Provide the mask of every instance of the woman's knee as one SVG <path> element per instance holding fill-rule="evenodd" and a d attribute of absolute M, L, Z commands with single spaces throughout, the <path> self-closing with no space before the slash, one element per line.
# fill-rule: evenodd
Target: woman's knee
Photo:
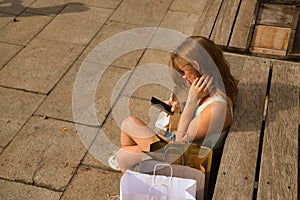
<path fill-rule="evenodd" d="M 139 118 L 135 117 L 131 117 L 133 116 L 125 118 L 121 124 L 121 130 L 126 132 L 127 131 L 132 129 L 133 127 L 138 125 L 139 126 L 145 126 L 145 123 L 140 120 Z"/>

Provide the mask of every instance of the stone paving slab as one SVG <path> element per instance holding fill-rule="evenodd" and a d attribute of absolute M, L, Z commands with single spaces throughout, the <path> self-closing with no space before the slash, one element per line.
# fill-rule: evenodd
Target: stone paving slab
<path fill-rule="evenodd" d="M 35 94 L 21 91 L 3 88 L 0 87 L 0 103 L 1 101 L 0 108 L 1 112 L 0 113 L 0 147 L 5 147 L 13 139 L 20 129 L 26 122 L 28 120 L 44 99 L 46 97 L 43 95 Z"/>
<path fill-rule="evenodd" d="M 165 63 L 164 65 L 157 63 L 153 63 L 149 62 L 144 64 L 138 65 L 127 84 L 122 93 L 122 95 L 131 96 L 137 97 L 145 99 L 150 99 L 154 94 L 158 97 L 165 99 L 169 99 L 172 90 L 174 85 L 173 81 L 169 72 L 170 68 Z M 147 76 L 144 75 L 147 74 Z"/>
<path fill-rule="evenodd" d="M 110 22 L 106 23 L 93 39 L 91 42 L 82 54 L 78 60 L 82 60 L 86 59 L 89 54 L 93 50 L 98 46 L 96 45 L 101 45 L 101 44 L 104 40 L 109 39 L 113 36 L 121 33 L 124 31 L 126 31 L 137 28 L 139 28 L 142 26 L 125 23 L 112 21 L 108 21 Z M 124 67 L 132 69 L 135 66 L 139 59 L 142 53 L 142 51 L 136 51 L 136 53 L 132 53 L 128 54 L 125 56 L 123 56 L 115 61 L 114 61 L 112 65 Z"/>
<path fill-rule="evenodd" d="M 47 94 L 55 85 L 61 77 L 75 60 L 83 50 L 83 46 L 76 45 L 72 44 L 68 44 L 37 38 L 35 38 L 12 60 L 0 71 L 0 85 L 42 93 Z"/>
<path fill-rule="evenodd" d="M 94 7 L 107 8 L 114 9 L 118 6 L 121 1 L 122 0 L 37 0 L 32 4 L 31 4 L 29 8 L 26 9 L 26 12 L 48 15 L 55 15 L 59 13 L 66 6 L 70 4 L 77 5 L 77 6 L 86 7 L 90 6 Z M 64 11 L 65 12 L 73 12 L 73 10 L 68 9 L 70 10 Z"/>
<path fill-rule="evenodd" d="M 168 11 L 165 17 L 160 26 L 160 27 L 167 28 L 174 30 L 190 35 L 192 34 L 196 25 L 198 21 L 199 16 L 195 14 L 192 14 L 188 12 L 178 11 Z"/>
<path fill-rule="evenodd" d="M 118 125 L 114 118 L 112 114 L 111 113 L 106 121 L 106 122 L 101 129 L 101 131 L 97 136 L 90 149 L 89 148 L 89 152 L 84 159 L 83 158 L 82 164 L 90 166 L 99 167 L 103 169 L 110 169 L 107 162 L 109 157 L 120 148 L 120 127 L 119 129 L 120 124 Z"/>
<path fill-rule="evenodd" d="M 20 199 L 43 200 L 59 200 L 62 193 L 53 191 L 46 189 L 20 183 L 3 180 L 0 179 L 0 189 L 1 187 L 0 194 L 0 199 L 5 200 L 15 200 Z"/>
<path fill-rule="evenodd" d="M 122 0 L 80 0 L 80 4 L 81 3 L 91 6 L 97 7 L 108 8 L 115 9 L 119 5 Z M 69 0 L 67 1 L 75 3 L 79 2 L 78 0 Z"/>
<path fill-rule="evenodd" d="M 3 65 L 7 64 L 7 62 L 15 56 L 23 47 L 18 45 L 9 44 L 0 42 L 0 50 L 1 54 L 0 61 L 0 70 L 5 66 Z"/>
<path fill-rule="evenodd" d="M 110 156 L 120 148 L 120 125 L 124 118 L 131 116 L 134 116 L 139 118 L 143 121 L 148 124 L 148 126 L 154 130 L 154 124 L 157 117 L 159 113 L 159 110 L 151 106 L 149 100 L 142 99 L 136 98 L 131 98 L 122 96 L 117 102 L 105 123 L 102 129 L 103 133 L 98 135 L 95 141 L 92 145 L 88 153 L 84 159 L 82 163 L 86 165 L 98 167 L 105 169 L 109 168 L 108 167 L 107 161 Z M 129 102 L 129 109 L 127 109 L 125 105 Z"/>
<path fill-rule="evenodd" d="M 0 13 L 0 30 L 4 27 L 10 22 L 13 21 L 14 16 L 9 14 L 4 13 Z"/>
<path fill-rule="evenodd" d="M 143 55 L 139 63 L 139 65 L 146 65 L 148 63 L 156 63 L 161 64 L 167 66 L 169 66 L 170 60 L 170 53 L 164 50 L 151 48 L 148 48 Z"/>
<path fill-rule="evenodd" d="M 183 0 L 185 1 L 179 0 L 174 0 L 170 8 L 170 10 L 179 11 L 183 11 L 189 13 L 197 14 L 199 16 L 202 12 L 206 4 L 207 0 Z"/>
<path fill-rule="evenodd" d="M 4 28 L 0 31 L 0 41 L 10 43 L 22 45 L 25 45 L 40 31 L 49 23 L 52 18 L 52 17 L 36 15 L 28 13 L 22 13 L 21 15 L 17 17 L 18 22 L 11 22 Z"/>
<path fill-rule="evenodd" d="M 81 200 L 85 199 L 106 200 L 107 198 L 107 194 L 114 195 L 119 195 L 119 180 L 121 176 L 121 172 L 113 172 L 95 168 L 80 167 L 71 183 L 63 195 L 61 200 Z"/>
<path fill-rule="evenodd" d="M 56 120 L 44 119 L 41 117 L 32 117 L 17 136 L 1 155 L 0 160 L 0 177 L 10 180 L 19 180 L 23 182 L 39 185 L 51 189 L 62 191 L 67 185 L 84 155 L 85 155 L 86 149 L 82 144 L 74 128 L 74 124 Z M 98 129 L 90 127 L 89 135 L 94 133 L 94 137 L 98 131 Z"/>
<path fill-rule="evenodd" d="M 146 26 L 158 26 L 163 18 L 165 13 L 169 7 L 171 2 L 171 0 L 159 0 L 155 1 L 149 0 L 124 0 L 120 6 L 118 7 L 113 15 L 110 19 L 113 20 L 124 22 Z"/>
<path fill-rule="evenodd" d="M 73 65 L 71 69 L 57 86 L 48 96 L 36 113 L 36 114 L 40 115 L 44 115 L 58 119 L 62 119 L 70 121 L 74 121 L 73 117 L 72 108 L 72 101 L 73 89 L 75 80 L 78 70 L 81 66 L 82 62 L 77 62 Z M 98 118 L 99 125 L 101 125 L 109 112 L 111 106 L 115 100 L 112 99 L 112 92 L 116 84 L 122 75 L 129 71 L 128 69 L 110 66 L 104 71 L 104 72 L 100 80 L 98 83 L 96 91 L 96 97 L 93 101 L 96 105 L 96 111 Z M 101 68 L 106 69 L 99 64 L 91 63 L 85 63 L 84 67 L 97 69 Z M 79 84 L 83 89 L 91 88 L 92 84 L 88 81 L 85 85 Z M 86 101 L 85 97 L 82 97 L 82 101 Z M 80 123 L 84 123 L 86 122 L 80 121 L 75 121 Z M 93 73 L 89 76 L 92 80 Z M 96 124 L 87 124 L 90 125 L 98 125 Z M 119 87 L 123 87 L 122 83 Z M 95 77 L 95 78 L 99 78 L 101 77 Z"/>
<path fill-rule="evenodd" d="M 67 0 L 36 0 L 26 10 L 26 12 L 34 13 L 36 14 L 51 15 L 53 16 L 57 14 L 66 6 L 69 1 Z"/>
<path fill-rule="evenodd" d="M 94 7 L 89 7 L 81 5 L 73 4 L 68 4 L 43 31 L 39 35 L 39 37 L 53 40 L 60 41 L 77 44 L 87 45 L 94 36 L 100 29 L 104 23 L 109 17 L 113 10 L 111 9 L 98 8 Z"/>
<path fill-rule="evenodd" d="M 8 13 L 16 15 L 20 13 L 26 9 L 26 7 L 33 3 L 36 0 L 10 0 L 8 1 L 4 1 L 0 2 L 0 11 L 5 12 L 3 13 Z"/>

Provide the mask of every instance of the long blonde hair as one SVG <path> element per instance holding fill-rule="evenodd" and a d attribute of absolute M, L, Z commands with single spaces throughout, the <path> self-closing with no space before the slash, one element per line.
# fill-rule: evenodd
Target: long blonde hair
<path fill-rule="evenodd" d="M 193 62 L 196 61 L 200 66 L 200 75 L 210 75 L 214 77 L 214 85 L 221 94 L 226 95 L 226 98 L 230 100 L 233 106 L 238 92 L 238 82 L 232 75 L 230 71 L 230 67 L 229 63 L 225 59 L 222 50 L 212 41 L 204 37 L 200 36 L 191 36 L 186 39 L 171 55 L 171 64 L 172 68 L 178 71 L 179 69 L 177 65 L 176 59 L 181 58 L 193 65 Z"/>

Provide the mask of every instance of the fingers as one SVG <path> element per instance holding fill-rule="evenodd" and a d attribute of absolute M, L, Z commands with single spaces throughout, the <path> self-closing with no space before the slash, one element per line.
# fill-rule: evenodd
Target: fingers
<path fill-rule="evenodd" d="M 210 76 L 203 76 L 200 78 L 195 79 L 195 80 L 192 85 L 195 89 L 199 88 L 199 89 L 203 90 L 208 84 L 212 77 Z"/>
<path fill-rule="evenodd" d="M 201 78 L 197 78 L 198 80 L 195 86 L 197 87 L 201 87 L 199 86 L 205 81 L 205 77 L 203 75 Z"/>
<path fill-rule="evenodd" d="M 163 102 L 165 102 L 165 103 L 171 106 L 171 111 L 176 113 L 179 112 L 180 112 L 180 103 L 178 101 L 174 101 L 168 100 Z"/>
<path fill-rule="evenodd" d="M 203 98 L 208 95 L 209 95 L 209 92 L 211 92 L 214 86 L 213 81 L 214 83 L 213 77 L 211 76 L 202 76 L 201 78 L 197 78 L 193 83 L 192 85 L 194 92 L 198 99 L 199 100 Z"/>
<path fill-rule="evenodd" d="M 172 102 L 171 106 L 172 105 L 171 111 L 172 109 L 172 112 L 175 112 L 178 107 L 178 102 Z"/>
<path fill-rule="evenodd" d="M 197 84 L 199 80 L 199 78 L 196 78 L 192 83 L 191 87 L 194 88 Z"/>

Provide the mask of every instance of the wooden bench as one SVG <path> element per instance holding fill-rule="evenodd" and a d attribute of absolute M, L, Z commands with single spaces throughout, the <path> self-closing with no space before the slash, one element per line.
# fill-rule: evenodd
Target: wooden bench
<path fill-rule="evenodd" d="M 239 92 L 234 112 L 234 121 L 227 136 L 220 165 L 217 179 L 213 196 L 213 200 L 242 200 L 265 199 L 272 200 L 276 199 L 281 200 L 291 200 L 299 198 L 299 167 L 300 109 L 300 105 L 299 101 L 300 95 L 300 63 L 297 63 L 253 57 L 246 57 L 240 77 L 239 88 Z"/>
<path fill-rule="evenodd" d="M 237 51 L 250 53 L 256 55 L 288 59 L 292 58 L 299 59 L 300 57 L 300 22 L 299 18 L 300 8 L 300 0 L 204 0 L 200 3 L 204 5 L 198 21 L 195 26 L 193 34 L 207 37 L 223 48 L 232 51 Z"/>

